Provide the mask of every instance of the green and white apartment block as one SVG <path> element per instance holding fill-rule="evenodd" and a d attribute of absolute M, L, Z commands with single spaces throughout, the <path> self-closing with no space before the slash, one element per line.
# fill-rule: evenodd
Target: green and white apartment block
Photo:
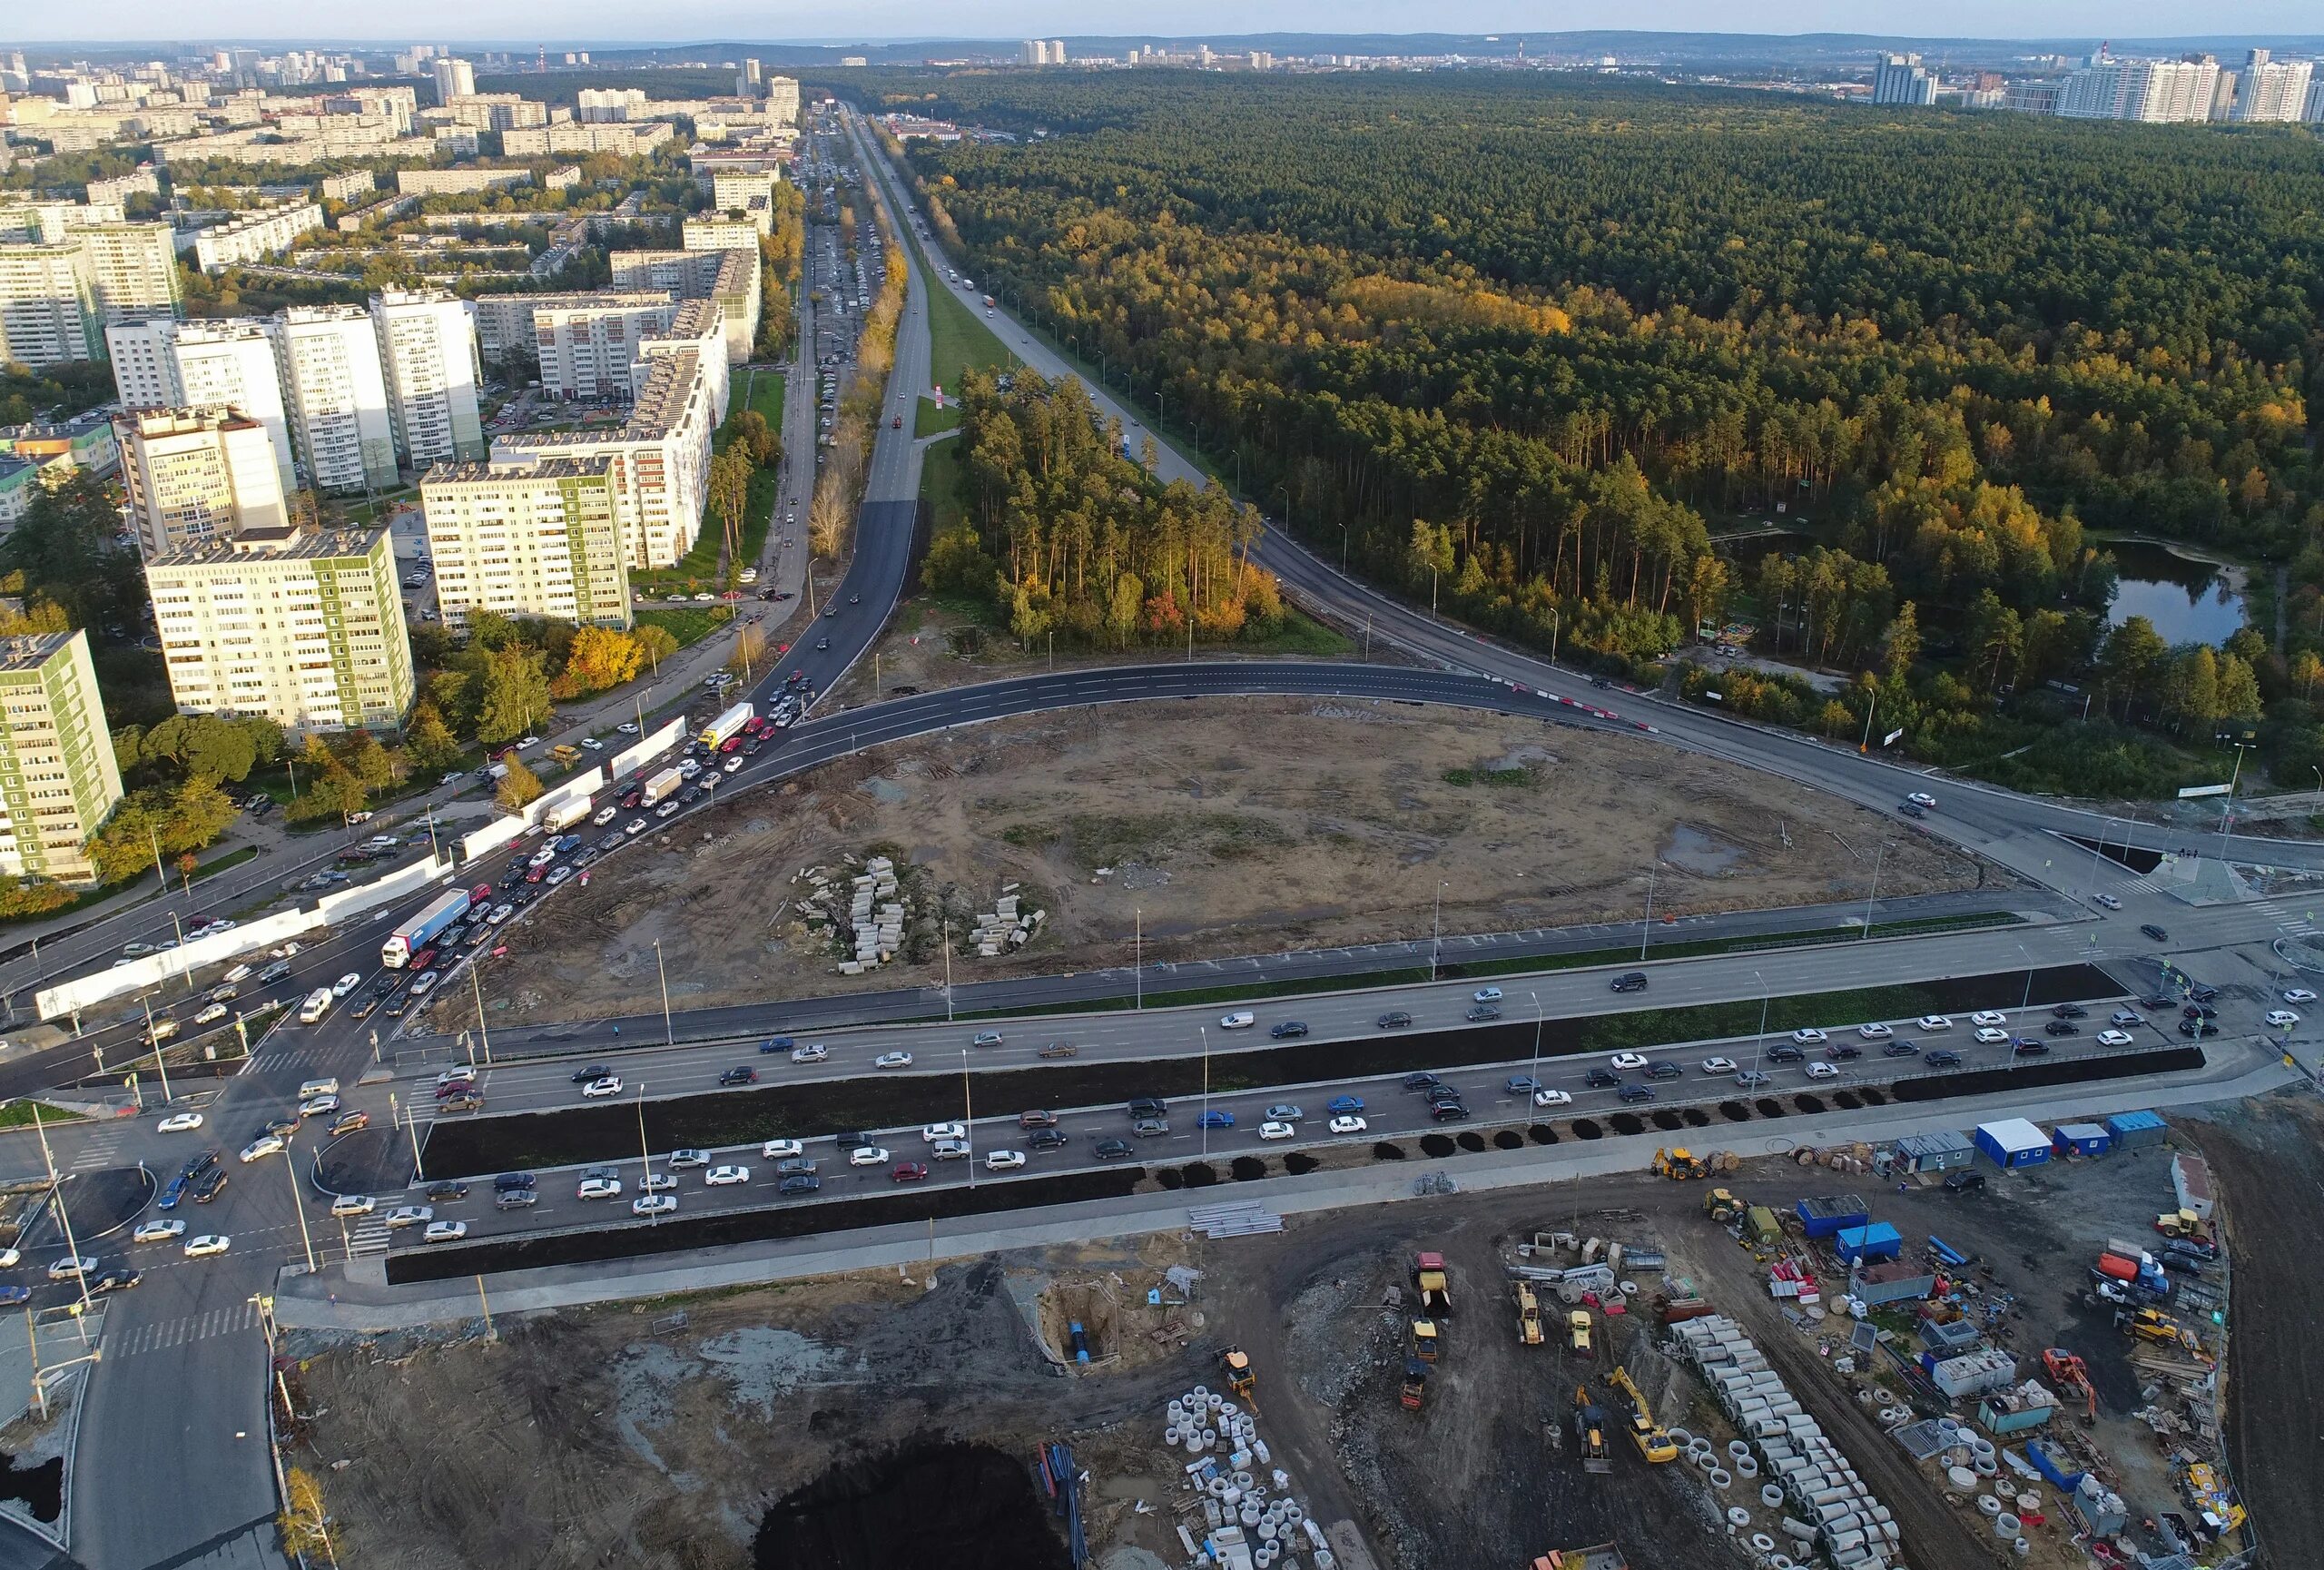
<path fill-rule="evenodd" d="M 438 602 L 448 627 L 465 633 L 471 614 L 480 608 L 512 617 L 545 617 L 578 624 L 627 627 L 632 620 L 631 599 L 615 458 L 600 455 L 528 457 L 497 463 L 446 463 L 432 468 L 420 482 L 421 502 L 435 572 Z"/>
<path fill-rule="evenodd" d="M 66 883 L 94 883 L 95 870 L 86 853 L 86 844 L 123 797 L 123 787 L 84 631 L 0 637 L 0 874 L 41 876 Z"/>

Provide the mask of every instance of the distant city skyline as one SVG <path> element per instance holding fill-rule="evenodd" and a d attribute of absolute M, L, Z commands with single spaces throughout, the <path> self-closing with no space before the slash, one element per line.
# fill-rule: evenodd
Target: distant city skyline
<path fill-rule="evenodd" d="M 844 13 L 845 31 L 833 30 L 832 11 L 806 5 L 763 6 L 714 0 L 645 12 L 606 0 L 574 0 L 553 6 L 528 0 L 418 0 L 379 13 L 377 31 L 346 32 L 343 13 L 330 34 L 317 34 L 318 13 L 303 0 L 226 0 L 200 13 L 209 28 L 199 35 L 158 30 L 191 19 L 142 0 L 96 0 L 21 18 L 0 40 L 22 44 L 229 40 L 361 44 L 429 41 L 502 44 L 530 43 L 681 46 L 690 41 L 824 44 L 1074 36 L 1092 19 L 1085 8 L 1043 0 L 1014 0 L 1008 5 L 860 0 Z M 1784 36 L 1816 34 L 1974 40 L 2137 39 L 2319 33 L 2324 22 L 2313 0 L 2255 0 L 2226 9 L 2181 0 L 1962 0 L 1944 12 L 1945 33 L 1928 31 L 1936 19 L 1925 5 L 1892 0 L 1841 5 L 1827 0 L 1767 0 L 1743 8 L 1712 0 L 1669 0 L 1646 8 L 1606 0 L 1561 11 L 1553 30 L 1507 0 L 1460 0 L 1430 13 L 1430 34 L 1608 30 Z M 1113 12 L 1106 35 L 1222 39 L 1272 33 L 1409 35 L 1413 19 L 1410 7 L 1377 0 L 1283 0 L 1256 7 L 1224 0 L 1187 0 L 1179 4 Z"/>

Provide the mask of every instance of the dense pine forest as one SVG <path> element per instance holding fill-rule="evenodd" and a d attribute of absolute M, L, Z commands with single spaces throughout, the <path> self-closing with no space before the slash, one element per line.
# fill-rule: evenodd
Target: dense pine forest
<path fill-rule="evenodd" d="M 2014 115 L 1903 112 L 1566 78 L 1438 74 L 1254 79 L 1188 72 L 889 79 L 886 103 L 1016 133 L 1017 141 L 921 147 L 912 156 L 942 236 L 1030 319 L 1196 445 L 1281 525 L 1502 632 L 1640 667 L 1728 617 L 1749 617 L 1764 649 L 1862 678 L 1832 702 L 1781 679 L 1732 700 L 1787 721 L 1843 728 L 1876 686 L 1923 755 L 1964 763 L 2014 751 L 2025 715 L 1995 698 L 2059 680 L 2096 689 L 2075 784 L 2097 790 L 2209 765 L 2181 746 L 2266 709 L 2271 750 L 2299 771 L 2324 749 L 2294 664 L 2324 633 L 2324 484 L 2311 455 L 2324 376 L 2324 143 L 2305 128 L 2081 124 Z M 2107 631 L 2115 568 L 2093 531 L 2166 536 L 2252 560 L 2261 599 L 2288 564 L 2287 644 L 2246 632 L 2223 650 L 2167 650 L 2142 622 Z M 1816 548 L 1746 568 L 1713 548 L 1714 535 L 1778 513 Z"/>

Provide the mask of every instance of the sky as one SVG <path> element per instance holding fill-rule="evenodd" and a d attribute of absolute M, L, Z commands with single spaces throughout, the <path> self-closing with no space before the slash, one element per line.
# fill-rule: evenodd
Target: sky
<path fill-rule="evenodd" d="M 843 5 L 733 0 L 401 0 L 395 5 L 319 8 L 310 0 L 206 0 L 197 12 L 211 38 L 675 44 L 695 39 L 818 42 L 910 38 L 995 39 L 1088 34 L 1100 22 L 1108 34 L 1224 37 L 1264 32 L 1390 33 L 1610 28 L 1772 34 L 1826 32 L 1963 37 L 2149 37 L 2324 32 L 2324 5 L 2307 0 L 1958 0 L 1936 7 L 1925 0 L 1576 0 L 1551 10 L 1526 0 L 1442 0 L 1418 11 L 1406 0 L 1173 0 L 1093 10 L 1071 0 L 850 0 Z M 24 0 L 0 26 L 0 42 L 169 39 L 194 13 L 149 0 L 88 0 L 79 5 L 35 6 Z"/>

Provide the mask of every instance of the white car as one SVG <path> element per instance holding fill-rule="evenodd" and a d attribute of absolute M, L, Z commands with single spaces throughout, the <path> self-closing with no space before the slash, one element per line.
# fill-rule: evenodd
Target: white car
<path fill-rule="evenodd" d="M 585 736 L 579 741 L 579 746 L 585 749 L 591 751 L 600 751 L 604 750 L 606 744 L 595 736 Z"/>
<path fill-rule="evenodd" d="M 911 1066 L 913 1061 L 911 1053 L 904 1051 L 894 1051 L 879 1055 L 874 1061 L 875 1069 L 889 1069 Z"/>
<path fill-rule="evenodd" d="M 0 1249 L 0 1269 L 14 1269 L 22 1263 L 22 1251 L 15 1247 Z"/>
<path fill-rule="evenodd" d="M 617 734 L 631 736 L 639 734 L 639 726 L 635 721 L 623 721 L 615 726 Z"/>
<path fill-rule="evenodd" d="M 158 1131 L 165 1133 L 194 1131 L 203 1126 L 203 1115 L 194 1111 L 172 1114 L 162 1119 L 157 1125 Z"/>
<path fill-rule="evenodd" d="M 1983 1027 L 1974 1032 L 1973 1040 L 1979 1044 L 1987 1045 L 2006 1044 L 2010 1039 L 2009 1034 L 2005 1030 L 1992 1027 Z"/>
<path fill-rule="evenodd" d="M 1327 1125 L 1329 1132 L 1334 1135 L 1350 1135 L 1364 1133 L 1368 1131 L 1368 1122 L 1364 1117 L 1354 1115 L 1341 1115 L 1331 1118 Z"/>
<path fill-rule="evenodd" d="M 650 1193 L 675 1191 L 679 1184 L 675 1175 L 666 1172 L 655 1172 L 648 1171 L 640 1179 L 639 1190 L 643 1193 Z"/>
<path fill-rule="evenodd" d="M 1027 1165 L 1027 1157 L 1023 1152 L 1008 1150 L 997 1150 L 988 1152 L 984 1163 L 989 1170 L 1007 1170 L 1019 1169 Z"/>
<path fill-rule="evenodd" d="M 384 1219 L 390 1229 L 397 1229 L 430 1223 L 433 1219 L 432 1207 L 422 1205 L 407 1205 L 392 1209 Z"/>
<path fill-rule="evenodd" d="M 2099 893 L 2093 895 L 2094 903 L 2106 909 L 2118 911 L 2122 909 L 2122 902 L 2115 896 L 2103 893 Z"/>
<path fill-rule="evenodd" d="M 359 973 L 349 973 L 342 975 L 333 985 L 332 992 L 334 999 L 343 999 L 359 986 L 362 979 Z"/>
<path fill-rule="evenodd" d="M 1807 1078 L 1815 1079 L 1827 1079 L 1838 1077 L 1839 1071 L 1836 1064 L 1824 1061 L 1815 1061 L 1807 1064 L 1806 1068 Z"/>
<path fill-rule="evenodd" d="M 435 1087 L 439 1091 L 456 1082 L 470 1082 L 477 1078 L 477 1071 L 473 1066 L 462 1065 L 439 1073 L 435 1081 Z"/>
<path fill-rule="evenodd" d="M 1610 1067 L 1617 1071 L 1640 1071 L 1648 1067 L 1649 1060 L 1645 1055 L 1632 1052 L 1623 1052 L 1612 1055 L 1610 1060 Z"/>
<path fill-rule="evenodd" d="M 1536 1089 L 1532 1094 L 1532 1104 L 1538 1108 L 1571 1105 L 1572 1098 L 1570 1092 L 1561 1090 L 1543 1087 Z"/>
<path fill-rule="evenodd" d="M 2293 988 L 2284 991 L 2281 994 L 2282 1001 L 2288 1003 L 2306 1003 L 2317 1001 L 2319 994 L 2314 991 L 2303 988 Z"/>
<path fill-rule="evenodd" d="M 301 1117 L 315 1117 L 336 1113 L 341 1105 L 340 1096 L 327 1093 L 311 1098 L 299 1104 L 299 1111 Z"/>
<path fill-rule="evenodd" d="M 2004 1027 L 2007 1022 L 2005 1013 L 2000 1011 L 1991 1010 L 1977 1011 L 1972 1017 L 1973 1025 L 1987 1027 Z"/>
<path fill-rule="evenodd" d="M 619 1094 L 623 1089 L 623 1083 L 617 1076 L 607 1076 L 588 1082 L 583 1086 L 581 1092 L 585 1099 L 604 1099 Z"/>
<path fill-rule="evenodd" d="M 1223 1030 L 1239 1030 L 1252 1027 L 1256 1022 L 1256 1014 L 1250 1011 L 1235 1011 L 1223 1016 L 1219 1022 Z"/>
<path fill-rule="evenodd" d="M 722 1164 L 709 1170 L 704 1177 L 706 1187 L 729 1186 L 745 1184 L 750 1180 L 750 1168 L 737 1164 Z"/>
<path fill-rule="evenodd" d="M 369 1215 L 374 1211 L 377 1203 L 372 1196 L 352 1195 L 340 1195 L 335 1197 L 330 1207 L 331 1215 L 338 1218 Z"/>
<path fill-rule="evenodd" d="M 1711 1057 L 1701 1061 L 1700 1071 L 1709 1075 L 1720 1076 L 1730 1074 L 1738 1071 L 1738 1065 L 1735 1061 L 1725 1057 Z"/>
<path fill-rule="evenodd" d="M 426 1229 L 422 1240 L 428 1244 L 459 1241 L 468 1235 L 468 1223 L 460 1220 L 431 1222 Z"/>
<path fill-rule="evenodd" d="M 623 1190 L 619 1179 L 596 1178 L 582 1179 L 576 1188 L 576 1198 L 585 1200 L 619 1198 Z"/>
<path fill-rule="evenodd" d="M 133 1234 L 133 1242 L 143 1244 L 172 1240 L 183 1235 L 187 1229 L 185 1221 L 175 1219 L 154 1219 L 141 1223 Z"/>
<path fill-rule="evenodd" d="M 546 846 L 534 853 L 527 862 L 527 868 L 544 867 L 555 860 L 557 853 L 554 846 Z"/>
<path fill-rule="evenodd" d="M 2288 1009 L 2278 1009 L 2268 1012 L 2264 1022 L 2271 1027 L 2285 1028 L 2299 1023 L 2301 1016 L 2294 1011 Z"/>
<path fill-rule="evenodd" d="M 269 1133 L 256 1139 L 240 1151 L 239 1160 L 246 1164 L 271 1155 L 281 1152 L 286 1147 L 284 1140 L 279 1135 Z"/>
<path fill-rule="evenodd" d="M 231 1238 L 225 1235 L 205 1234 L 190 1239 L 183 1246 L 184 1258 L 194 1259 L 223 1254 L 230 1250 Z"/>
<path fill-rule="evenodd" d="M 69 1256 L 54 1261 L 47 1269 L 47 1276 L 52 1281 L 75 1279 L 96 1270 L 97 1261 L 94 1257 L 84 1256 L 74 1257 Z"/>
<path fill-rule="evenodd" d="M 634 836 L 645 832 L 649 826 L 647 819 L 641 817 L 633 820 L 624 825 L 623 831 L 625 835 Z"/>
<path fill-rule="evenodd" d="M 1805 1026 L 1791 1032 L 1790 1039 L 1793 1043 L 1800 1046 L 1821 1045 L 1826 1043 L 1827 1040 L 1826 1032 L 1819 1029 Z"/>
<path fill-rule="evenodd" d="M 726 757 L 720 766 L 724 773 L 730 775 L 739 772 L 748 760 L 739 753 Z"/>
<path fill-rule="evenodd" d="M 1276 1140 L 1295 1138 L 1298 1131 L 1294 1123 L 1271 1120 L 1262 1123 L 1258 1132 L 1259 1138 L 1264 1140 Z"/>
<path fill-rule="evenodd" d="M 516 745 L 518 751 L 527 750 L 538 745 L 540 738 L 537 736 L 527 736 L 519 740 Z"/>
<path fill-rule="evenodd" d="M 194 1014 L 192 1022 L 198 1027 L 207 1025 L 225 1018 L 230 1011 L 226 1002 L 212 1002 Z M 156 1035 L 163 1038 L 175 1032 L 176 1022 L 166 1018 L 155 1022 Z"/>
<path fill-rule="evenodd" d="M 1886 1023 L 1871 1022 L 1857 1026 L 1857 1033 L 1863 1039 L 1868 1041 L 1882 1041 L 1891 1039 L 1894 1034 L 1893 1029 Z"/>
<path fill-rule="evenodd" d="M 1472 994 L 1472 1001 L 1478 1002 L 1488 1002 L 1502 1001 L 1503 993 L 1502 989 L 1497 986 L 1487 986 L 1476 990 Z"/>
<path fill-rule="evenodd" d="M 2100 1032 L 2095 1039 L 2099 1045 L 2106 1047 L 2119 1047 L 2131 1045 L 2134 1039 L 2129 1032 L 2119 1029 L 2109 1029 Z"/>
<path fill-rule="evenodd" d="M 1937 804 L 1935 796 L 1924 792 L 1914 792 L 1907 795 L 1907 800 L 1925 809 L 1934 809 Z"/>
<path fill-rule="evenodd" d="M 762 1148 L 763 1159 L 772 1160 L 800 1158 L 803 1156 L 803 1143 L 798 1140 L 779 1139 L 766 1141 Z"/>
<path fill-rule="evenodd" d="M 874 1167 L 887 1164 L 891 1159 L 889 1151 L 885 1148 L 872 1146 L 859 1146 L 849 1151 L 848 1160 L 850 1166 L 863 1167 Z"/>
<path fill-rule="evenodd" d="M 1939 1014 L 1922 1015 L 1915 1022 L 1916 1028 L 1924 1032 L 1936 1032 L 1953 1029 L 1953 1022 L 1949 1016 Z"/>
<path fill-rule="evenodd" d="M 675 1212 L 678 1201 L 674 1194 L 644 1194 L 632 1201 L 631 1209 L 634 1215 L 641 1217 L 651 1217 Z"/>
<path fill-rule="evenodd" d="M 828 1058 L 828 1048 L 821 1043 L 808 1043 L 793 1047 L 790 1054 L 790 1059 L 793 1063 L 802 1064 L 823 1061 Z"/>
<path fill-rule="evenodd" d="M 602 827 L 611 824 L 618 815 L 618 806 L 609 805 L 599 810 L 591 819 L 593 825 Z"/>
<path fill-rule="evenodd" d="M 967 1135 L 964 1124 L 955 1121 L 932 1123 L 924 1127 L 921 1134 L 925 1143 L 932 1143 L 945 1140 L 965 1140 Z"/>

